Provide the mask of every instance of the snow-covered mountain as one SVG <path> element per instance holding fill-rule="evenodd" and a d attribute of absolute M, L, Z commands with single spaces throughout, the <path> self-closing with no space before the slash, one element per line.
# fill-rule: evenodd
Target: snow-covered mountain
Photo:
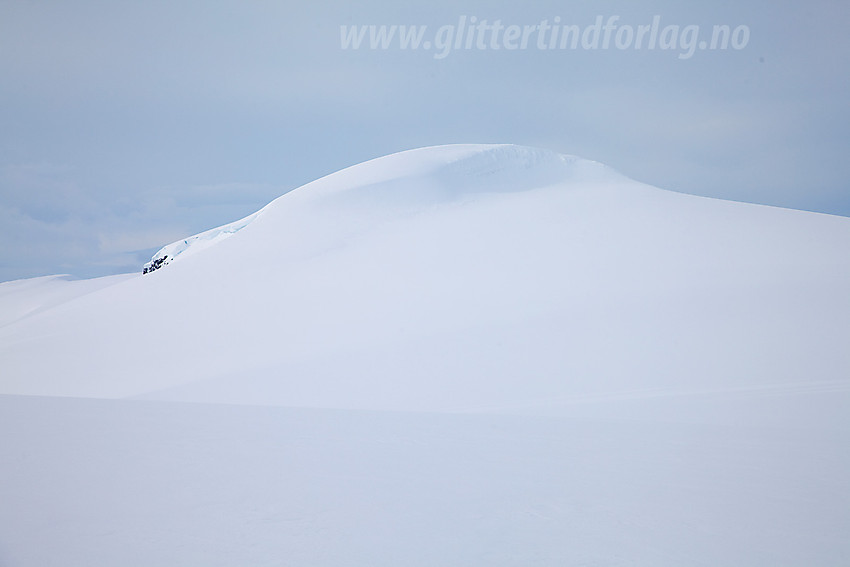
<path fill-rule="evenodd" d="M 297 564 L 703 564 L 842 565 L 849 556 L 850 470 L 846 448 L 850 430 L 850 226 L 847 218 L 697 197 L 649 187 L 592 161 L 513 145 L 450 145 L 406 151 L 353 166 L 289 192 L 247 218 L 162 247 L 140 274 L 85 281 L 50 278 L 0 283 L 0 399 L 6 480 L 0 483 L 0 530 L 0 565 L 10 548 L 10 565 L 47 564 L 52 556 L 38 543 L 38 526 L 49 524 L 61 550 L 85 564 L 117 564 L 92 555 L 100 537 L 122 565 L 178 558 L 180 564 L 268 564 L 294 557 Z M 72 493 L 53 493 L 41 509 L 36 504 L 45 483 L 67 483 Z M 66 475 L 64 446 L 83 446 Z M 153 462 L 163 465 L 152 481 L 140 472 Z M 115 478 L 105 489 L 86 478 Z M 197 545 L 184 545 L 177 535 L 189 532 Z M 165 495 L 195 485 L 175 500 Z"/>
<path fill-rule="evenodd" d="M 369 409 L 468 410 L 558 408 L 589 397 L 632 395 L 684 395 L 708 389 L 795 388 L 846 380 L 850 373 L 850 306 L 848 302 L 850 222 L 845 218 L 708 199 L 664 191 L 634 182 L 599 164 L 526 147 L 460 145 L 403 152 L 351 167 L 287 193 L 251 217 L 162 248 L 173 262 L 156 272 L 125 280 L 0 328 L 0 353 L 6 370 L 0 388 L 5 393 L 217 401 Z"/>

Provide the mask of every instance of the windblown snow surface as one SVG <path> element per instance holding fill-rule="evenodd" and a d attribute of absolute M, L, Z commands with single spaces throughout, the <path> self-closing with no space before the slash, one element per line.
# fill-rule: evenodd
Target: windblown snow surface
<path fill-rule="evenodd" d="M 152 273 L 79 281 L 56 277 L 0 283 L 0 566 L 435 565 L 849 565 L 850 554 L 850 219 L 684 195 L 639 184 L 595 162 L 519 146 L 455 145 L 406 151 L 348 168 L 287 193 L 251 217 L 164 247 L 154 258 L 170 257 Z"/>

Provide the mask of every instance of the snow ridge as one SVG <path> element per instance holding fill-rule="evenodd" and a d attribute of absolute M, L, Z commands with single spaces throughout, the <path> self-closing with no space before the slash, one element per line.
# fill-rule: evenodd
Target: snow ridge
<path fill-rule="evenodd" d="M 262 211 L 257 211 L 249 216 L 234 222 L 223 225 L 172 243 L 165 246 L 152 256 L 151 260 L 143 266 L 143 273 L 146 274 L 154 271 L 172 262 L 179 257 L 185 257 L 195 254 L 228 238 L 251 223 Z"/>
<path fill-rule="evenodd" d="M 143 273 L 152 272 L 180 258 L 191 256 L 230 237 L 250 224 L 266 209 L 285 208 L 292 197 L 316 201 L 326 207 L 352 206 L 376 208 L 418 207 L 465 198 L 475 194 L 519 192 L 560 184 L 626 180 L 619 173 L 600 163 L 543 149 L 507 144 L 454 144 L 407 150 L 358 164 L 316 180 L 280 197 L 259 211 L 242 219 L 169 244 L 160 249 L 143 268 Z"/>

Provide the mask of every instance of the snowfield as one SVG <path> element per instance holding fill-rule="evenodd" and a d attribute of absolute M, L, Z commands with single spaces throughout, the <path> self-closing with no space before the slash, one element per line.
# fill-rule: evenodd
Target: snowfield
<path fill-rule="evenodd" d="M 0 565 L 847 565 L 850 557 L 850 219 L 686 195 L 639 184 L 598 163 L 517 145 L 454 145 L 407 151 L 356 165 L 289 192 L 249 217 L 166 246 L 153 257 L 154 272 L 76 281 L 56 276 L 0 284 Z"/>

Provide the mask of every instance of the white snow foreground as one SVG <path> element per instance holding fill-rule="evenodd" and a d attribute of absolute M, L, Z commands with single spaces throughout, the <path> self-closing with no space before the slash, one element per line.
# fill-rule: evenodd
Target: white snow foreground
<path fill-rule="evenodd" d="M 152 260 L 163 259 L 152 273 L 76 282 L 49 278 L 0 283 L 0 420 L 0 565 L 193 565 L 298 564 L 323 565 L 521 565 L 624 564 L 647 565 L 846 565 L 850 558 L 850 455 L 850 219 L 683 195 L 636 183 L 597 163 L 526 147 L 460 145 L 405 151 L 348 168 L 286 194 L 248 218 L 164 247 Z"/>

